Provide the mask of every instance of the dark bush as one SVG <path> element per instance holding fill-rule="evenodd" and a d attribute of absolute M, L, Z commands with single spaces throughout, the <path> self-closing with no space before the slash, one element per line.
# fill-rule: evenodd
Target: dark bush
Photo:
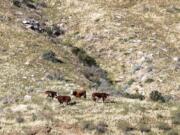
<path fill-rule="evenodd" d="M 144 100 L 145 98 L 146 97 L 142 95 L 137 93 L 133 94 L 127 93 L 123 93 L 123 96 L 127 98 L 136 99 Z"/>
<path fill-rule="evenodd" d="M 62 30 L 59 26 L 55 25 L 52 26 L 48 27 L 47 27 L 45 31 L 47 32 L 48 36 L 53 37 L 57 37 L 64 34 L 65 33 L 64 30 Z"/>
<path fill-rule="evenodd" d="M 154 101 L 158 101 L 165 102 L 165 100 L 161 93 L 158 91 L 152 91 L 150 94 L 150 99 Z"/>
<path fill-rule="evenodd" d="M 24 118 L 23 118 L 20 116 L 19 115 L 16 119 L 16 122 L 21 123 L 23 123 L 25 121 Z"/>
<path fill-rule="evenodd" d="M 22 0 L 13 0 L 13 5 L 14 5 L 20 8 L 22 5 Z"/>
<path fill-rule="evenodd" d="M 13 4 L 18 7 L 22 7 L 23 5 L 29 7 L 27 8 L 37 9 L 37 6 L 34 0 L 13 0 Z"/>
<path fill-rule="evenodd" d="M 45 61 L 46 60 L 50 61 L 54 63 L 64 63 L 62 61 L 56 58 L 56 54 L 52 51 L 49 51 L 45 52 L 42 56 L 42 57 Z"/>
<path fill-rule="evenodd" d="M 73 47 L 72 52 L 74 54 L 77 56 L 78 56 L 79 60 L 84 64 L 90 66 L 97 66 L 96 60 L 88 55 L 84 50 L 76 47 Z"/>

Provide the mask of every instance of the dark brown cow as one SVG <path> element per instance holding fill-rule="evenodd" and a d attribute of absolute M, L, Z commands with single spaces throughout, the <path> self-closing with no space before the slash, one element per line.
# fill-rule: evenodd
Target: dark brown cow
<path fill-rule="evenodd" d="M 71 100 L 71 97 L 69 96 L 59 96 L 61 95 L 57 96 L 56 97 L 60 104 L 63 104 L 65 101 L 66 105 L 67 103 L 68 105 Z"/>
<path fill-rule="evenodd" d="M 97 99 L 101 99 L 101 97 L 104 103 L 105 99 L 110 95 L 106 93 L 95 92 L 93 93 L 92 94 L 92 98 L 95 102 Z"/>
<path fill-rule="evenodd" d="M 57 92 L 53 91 L 45 91 L 45 94 L 47 94 L 47 97 L 51 97 L 53 99 L 56 95 L 57 97 Z"/>
<path fill-rule="evenodd" d="M 81 98 L 83 96 L 85 99 L 86 97 L 86 91 L 84 90 L 78 90 L 80 91 L 77 90 L 75 91 L 73 91 L 72 94 L 73 95 L 78 98 Z"/>

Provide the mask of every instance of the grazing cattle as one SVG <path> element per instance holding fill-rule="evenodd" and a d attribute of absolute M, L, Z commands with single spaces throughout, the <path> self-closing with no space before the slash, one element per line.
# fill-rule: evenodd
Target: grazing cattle
<path fill-rule="evenodd" d="M 60 104 L 63 104 L 65 101 L 66 105 L 67 103 L 68 105 L 71 100 L 71 97 L 69 96 L 59 96 L 61 95 L 57 96 L 56 97 Z"/>
<path fill-rule="evenodd" d="M 76 97 L 81 98 L 83 96 L 85 99 L 86 97 L 86 91 L 84 90 L 78 90 L 80 91 L 77 90 L 75 91 L 73 91 L 72 94 L 73 95 Z"/>
<path fill-rule="evenodd" d="M 56 95 L 57 97 L 57 92 L 53 91 L 45 91 L 45 94 L 47 94 L 47 97 L 51 97 L 53 99 Z"/>
<path fill-rule="evenodd" d="M 101 97 L 104 103 L 105 99 L 110 95 L 106 93 L 93 92 L 95 93 L 92 93 L 92 98 L 95 102 L 97 99 L 101 99 Z"/>

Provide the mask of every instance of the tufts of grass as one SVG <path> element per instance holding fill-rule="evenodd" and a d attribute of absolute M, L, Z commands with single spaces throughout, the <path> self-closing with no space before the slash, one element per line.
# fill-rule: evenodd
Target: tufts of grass
<path fill-rule="evenodd" d="M 159 123 L 158 123 L 157 127 L 161 130 L 167 131 L 171 129 L 171 128 L 167 123 L 161 122 Z"/>
<path fill-rule="evenodd" d="M 60 59 L 56 58 L 56 54 L 52 51 L 47 51 L 43 53 L 42 58 L 45 60 L 50 61 L 54 63 L 63 63 Z"/>
<path fill-rule="evenodd" d="M 136 129 L 128 122 L 124 120 L 121 120 L 116 123 L 116 127 L 120 130 L 124 131 L 122 132 L 126 132 L 131 131 Z"/>
<path fill-rule="evenodd" d="M 103 134 L 107 132 L 107 129 L 108 125 L 104 122 L 99 122 L 96 126 L 96 133 L 99 134 Z"/>
<path fill-rule="evenodd" d="M 173 129 L 169 130 L 166 134 L 167 135 L 179 135 L 178 129 Z"/>
<path fill-rule="evenodd" d="M 139 124 L 139 129 L 142 133 L 145 132 L 150 132 L 151 130 L 151 128 L 146 124 Z"/>
<path fill-rule="evenodd" d="M 129 86 L 133 84 L 135 81 L 134 79 L 130 79 L 127 83 Z"/>
<path fill-rule="evenodd" d="M 82 123 L 81 121 L 80 127 L 84 130 L 91 131 L 95 129 L 96 127 L 93 121 L 83 121 Z"/>
<path fill-rule="evenodd" d="M 25 121 L 23 117 L 19 116 L 16 118 L 16 122 L 19 123 L 23 123 Z"/>
<path fill-rule="evenodd" d="M 172 123 L 176 125 L 180 125 L 180 108 L 176 109 L 178 110 L 172 112 Z"/>
<path fill-rule="evenodd" d="M 132 94 L 128 93 L 124 93 L 123 96 L 127 98 L 136 99 L 144 100 L 146 98 L 144 96 L 138 93 Z"/>

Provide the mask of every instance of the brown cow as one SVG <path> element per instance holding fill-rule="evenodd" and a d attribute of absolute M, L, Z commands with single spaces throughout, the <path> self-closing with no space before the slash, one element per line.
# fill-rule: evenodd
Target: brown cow
<path fill-rule="evenodd" d="M 61 95 L 57 96 L 56 97 L 60 104 L 63 104 L 64 102 L 68 105 L 71 100 L 71 97 L 69 96 L 59 96 Z"/>
<path fill-rule="evenodd" d="M 78 90 L 80 91 L 77 90 L 75 91 L 73 91 L 72 94 L 73 95 L 76 97 L 81 98 L 83 96 L 85 99 L 86 97 L 86 91 L 84 90 Z"/>
<path fill-rule="evenodd" d="M 104 103 L 105 99 L 110 95 L 106 93 L 95 92 L 93 93 L 92 94 L 92 98 L 95 102 L 97 99 L 101 99 L 101 97 Z"/>
<path fill-rule="evenodd" d="M 53 91 L 45 91 L 45 94 L 47 94 L 47 97 L 51 97 L 53 99 L 56 95 L 57 97 L 57 92 Z"/>

